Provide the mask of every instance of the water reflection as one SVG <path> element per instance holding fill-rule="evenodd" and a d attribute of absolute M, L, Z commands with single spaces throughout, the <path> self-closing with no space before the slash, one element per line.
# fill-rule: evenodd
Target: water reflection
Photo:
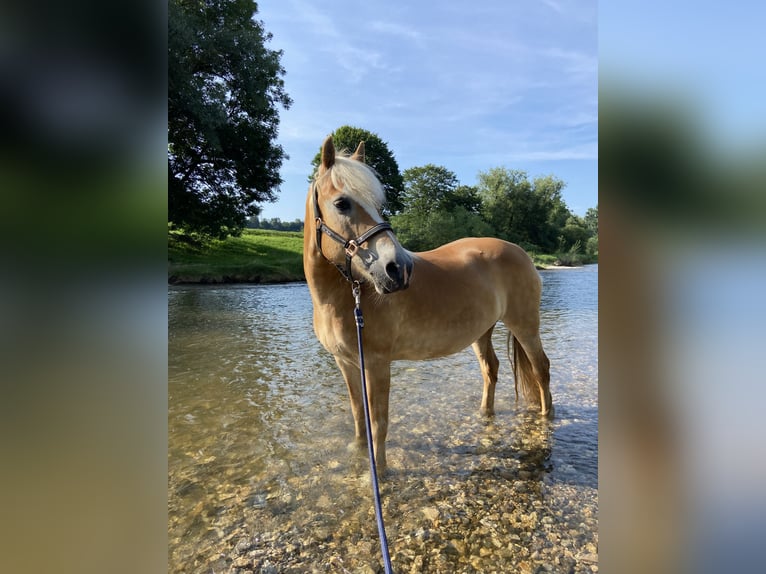
<path fill-rule="evenodd" d="M 345 387 L 332 359 L 317 343 L 310 325 L 311 304 L 305 284 L 277 286 L 171 287 L 169 293 L 169 568 L 170 572 L 249 571 L 351 571 L 378 562 L 379 550 L 370 495 L 368 464 L 363 453 L 348 448 L 354 429 Z M 597 454 L 596 267 L 544 273 L 543 340 L 552 363 L 552 385 L 557 416 L 546 420 L 515 400 L 510 370 L 502 352 L 495 416 L 489 420 L 478 414 L 482 387 L 479 369 L 471 350 L 438 361 L 396 363 L 392 370 L 391 416 L 388 446 L 389 468 L 381 486 L 388 533 L 396 571 L 436 572 L 533 570 L 546 566 L 555 571 L 589 572 L 597 559 Z M 497 328 L 495 349 L 505 349 L 505 332 Z"/>

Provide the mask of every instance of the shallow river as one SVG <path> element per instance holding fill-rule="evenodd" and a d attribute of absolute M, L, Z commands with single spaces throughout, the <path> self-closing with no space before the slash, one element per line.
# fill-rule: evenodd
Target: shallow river
<path fill-rule="evenodd" d="M 348 449 L 354 433 L 346 387 L 332 358 L 315 339 L 311 324 L 311 300 L 305 283 L 269 286 L 174 286 L 169 288 L 169 442 L 168 453 L 169 573 L 382 572 L 366 452 Z M 597 411 L 597 265 L 543 272 L 542 339 L 551 363 L 551 387 L 555 408 L 554 420 L 546 421 L 515 400 L 511 371 L 505 352 L 506 330 L 499 324 L 493 341 L 501 362 L 493 419 L 479 415 L 482 385 L 478 364 L 470 348 L 449 358 L 425 362 L 398 362 L 393 364 L 387 470 L 380 487 L 394 572 L 594 572 L 598 570 Z"/>

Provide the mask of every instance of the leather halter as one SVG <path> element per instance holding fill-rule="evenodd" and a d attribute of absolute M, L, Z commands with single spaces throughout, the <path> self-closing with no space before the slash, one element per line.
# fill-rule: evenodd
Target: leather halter
<path fill-rule="evenodd" d="M 361 245 L 370 240 L 373 236 L 385 231 L 392 231 L 392 227 L 388 222 L 384 222 L 377 224 L 370 228 L 361 235 L 354 239 L 347 239 L 340 235 L 325 224 L 321 216 L 321 212 L 318 202 L 318 184 L 314 181 L 312 194 L 313 200 L 313 206 L 316 229 L 316 243 L 320 253 L 328 262 L 333 263 L 347 280 L 352 283 L 356 282 L 361 283 L 364 281 L 354 279 L 352 275 L 352 271 L 351 267 L 352 259 L 357 253 Z M 322 235 L 323 233 L 335 241 L 343 245 L 346 257 L 345 266 L 335 263 L 325 256 L 322 250 Z"/>

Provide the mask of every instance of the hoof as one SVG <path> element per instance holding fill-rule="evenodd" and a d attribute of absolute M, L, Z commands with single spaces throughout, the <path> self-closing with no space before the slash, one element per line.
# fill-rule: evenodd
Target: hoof
<path fill-rule="evenodd" d="M 367 451 L 367 444 L 366 437 L 357 437 L 354 441 L 350 442 L 347 446 L 347 450 L 350 452 Z"/>
<path fill-rule="evenodd" d="M 385 457 L 381 460 L 376 455 L 376 468 L 378 477 L 383 477 L 387 470 L 387 463 Z"/>

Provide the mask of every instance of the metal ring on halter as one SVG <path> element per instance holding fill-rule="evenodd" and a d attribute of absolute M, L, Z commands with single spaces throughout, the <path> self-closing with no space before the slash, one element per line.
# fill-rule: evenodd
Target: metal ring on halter
<path fill-rule="evenodd" d="M 354 257 L 357 253 L 359 249 L 359 245 L 357 244 L 355 240 L 349 240 L 345 248 L 345 252 L 348 257 Z"/>

